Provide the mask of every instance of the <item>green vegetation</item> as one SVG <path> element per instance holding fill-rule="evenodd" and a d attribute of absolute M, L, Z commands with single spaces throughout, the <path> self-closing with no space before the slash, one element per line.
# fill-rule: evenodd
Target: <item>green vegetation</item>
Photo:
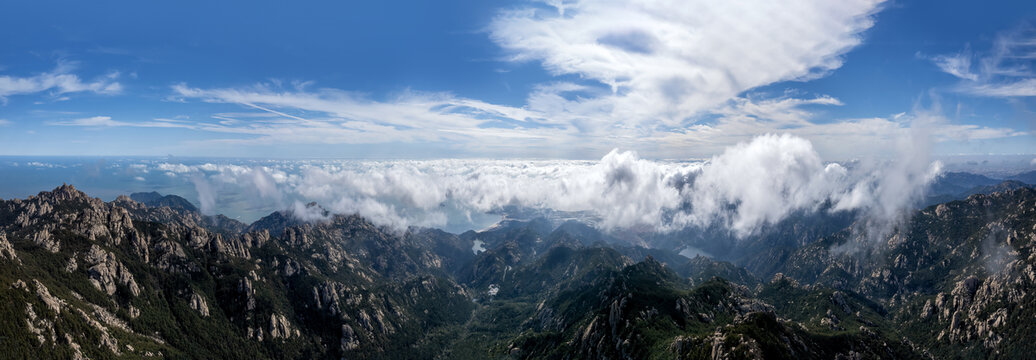
<path fill-rule="evenodd" d="M 62 188 L 30 200 L 0 202 L 0 231 L 18 257 L 0 259 L 0 342 L 6 358 L 170 358 L 271 359 L 296 358 L 422 359 L 603 358 L 617 359 L 804 358 L 1023 358 L 1034 351 L 1036 305 L 1033 301 L 1033 241 L 1036 237 L 1036 192 L 1028 187 L 927 208 L 893 232 L 889 248 L 859 255 L 832 251 L 859 239 L 850 227 L 818 237 L 816 241 L 746 258 L 773 260 L 753 273 L 740 266 L 704 257 L 688 259 L 666 250 L 610 245 L 615 239 L 573 222 L 554 230 L 542 221 L 510 222 L 489 232 L 454 235 L 432 230 L 414 230 L 401 234 L 381 229 L 356 216 L 336 216 L 328 223 L 303 224 L 283 213 L 252 225 L 249 233 L 231 231 L 243 224 L 219 226 L 186 208 L 148 207 L 127 203 L 133 220 L 126 225 L 116 216 L 118 209 Z M 783 230 L 783 234 L 824 233 L 807 229 Z M 472 253 L 474 240 L 483 241 L 487 251 Z M 762 276 L 778 270 L 783 273 L 766 282 Z M 42 212 L 27 223 L 23 213 Z M 745 241 L 747 248 L 762 246 L 756 241 Z"/>

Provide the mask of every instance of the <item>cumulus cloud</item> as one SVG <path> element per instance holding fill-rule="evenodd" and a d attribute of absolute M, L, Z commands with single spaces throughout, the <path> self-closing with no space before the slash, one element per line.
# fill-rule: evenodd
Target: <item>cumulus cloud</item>
<path fill-rule="evenodd" d="M 119 73 L 112 73 L 106 76 L 90 81 L 84 81 L 78 76 L 71 73 L 75 68 L 75 63 L 62 62 L 54 70 L 26 77 L 18 77 L 6 75 L 0 76 L 0 101 L 5 102 L 9 96 L 39 93 L 44 92 L 50 92 L 56 95 L 81 92 L 90 92 L 102 94 L 118 94 L 122 89 L 120 83 L 116 81 Z"/>
<path fill-rule="evenodd" d="M 202 212 L 211 214 L 217 211 L 215 207 L 222 189 L 226 187 L 233 187 L 233 192 L 241 195 L 245 203 L 252 207 L 272 207 L 280 209 L 286 208 L 287 202 L 280 185 L 286 181 L 287 176 L 283 171 L 264 166 L 249 166 L 233 164 L 216 164 L 208 163 L 200 165 L 191 165 L 162 163 L 156 167 L 174 177 L 184 175 L 189 176 L 194 185 L 199 196 Z"/>
<path fill-rule="evenodd" d="M 358 213 L 379 224 L 401 229 L 410 226 L 442 226 L 455 217 L 463 218 L 494 211 L 510 205 L 534 208 L 547 208 L 564 211 L 592 211 L 600 218 L 599 225 L 606 229 L 641 226 L 663 227 L 662 212 L 678 208 L 681 202 L 678 181 L 701 164 L 658 162 L 640 159 L 632 152 L 611 151 L 600 162 L 572 161 L 449 160 L 415 161 L 307 161 L 251 167 L 233 164 L 158 164 L 155 169 L 179 176 L 189 176 L 205 197 L 201 203 L 215 204 L 213 185 L 233 187 L 259 193 L 282 194 L 285 200 L 292 200 L 291 209 L 307 220 L 318 218 L 319 213 L 303 204 L 313 201 L 333 213 Z"/>
<path fill-rule="evenodd" d="M 762 225 L 776 223 L 792 212 L 804 209 L 814 210 L 841 190 L 847 170 L 837 163 L 824 164 L 809 141 L 788 135 L 763 135 L 750 142 L 738 144 L 712 159 L 702 170 L 689 193 L 690 202 L 693 207 L 688 219 L 702 226 L 717 221 L 741 235 L 750 233 Z"/>
<path fill-rule="evenodd" d="M 895 160 L 876 160 L 856 161 L 846 164 L 822 161 L 810 141 L 790 135 L 765 135 L 729 148 L 704 165 L 689 191 L 683 192 L 693 210 L 677 217 L 677 225 L 685 223 L 701 226 L 719 223 L 739 236 L 751 234 L 766 225 L 774 224 L 799 211 L 813 212 L 825 207 L 829 211 L 857 211 L 862 214 L 861 229 L 873 238 L 881 238 L 906 214 L 906 210 L 920 201 L 927 187 L 941 171 L 941 164 L 930 160 L 928 152 L 931 136 L 924 124 L 917 121 L 910 131 L 911 137 L 898 137 Z"/>
<path fill-rule="evenodd" d="M 191 172 L 192 168 L 186 165 L 182 164 L 161 163 L 156 166 L 157 170 L 163 171 L 174 174 L 182 174 Z"/>
<path fill-rule="evenodd" d="M 302 220 L 313 221 L 325 218 L 327 213 L 358 214 L 380 225 L 402 230 L 410 226 L 442 227 L 452 223 L 471 223 L 472 216 L 514 207 L 586 213 L 594 224 L 603 230 L 670 231 L 687 227 L 720 225 L 738 236 L 747 236 L 798 211 L 856 211 L 867 216 L 867 227 L 894 223 L 917 199 L 940 168 L 928 162 L 926 152 L 914 147 L 903 148 L 905 158 L 894 161 L 859 162 L 846 165 L 823 161 L 809 140 L 786 134 L 761 136 L 731 147 L 721 154 L 706 161 L 662 161 L 641 159 L 635 152 L 613 150 L 597 161 L 438 160 L 424 161 L 294 161 L 253 165 L 231 164 L 157 164 L 154 169 L 178 176 L 188 176 L 195 186 L 204 211 L 212 211 L 220 189 L 231 187 L 291 210 Z M 903 144 L 917 143 L 924 147 L 923 138 L 904 139 Z M 320 207 L 308 206 L 315 201 Z"/>
<path fill-rule="evenodd" d="M 863 161 L 857 165 L 858 173 L 850 189 L 836 199 L 835 210 L 862 209 L 865 215 L 861 220 L 856 230 L 870 240 L 881 240 L 906 214 L 903 209 L 921 201 L 928 186 L 942 173 L 942 162 L 931 160 L 932 126 L 941 120 L 936 116 L 920 113 L 909 130 L 909 135 L 896 138 L 895 150 L 898 155 L 894 160 L 874 161 Z M 850 246 L 843 250 L 853 250 Z"/>

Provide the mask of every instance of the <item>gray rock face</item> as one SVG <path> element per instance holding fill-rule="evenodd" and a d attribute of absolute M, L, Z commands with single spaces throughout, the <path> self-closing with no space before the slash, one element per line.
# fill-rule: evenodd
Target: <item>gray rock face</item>
<path fill-rule="evenodd" d="M 176 273 L 188 273 L 197 270 L 197 266 L 187 261 L 187 256 L 182 245 L 172 240 L 165 239 L 156 243 L 154 247 L 154 253 L 157 255 L 153 265 L 164 271 Z"/>
<path fill-rule="evenodd" d="M 919 339 L 936 345 L 931 348 L 962 348 L 993 357 L 1005 356 L 1003 352 L 1029 341 L 1018 336 L 1025 331 L 1017 331 L 1019 319 L 1011 317 L 1032 305 L 1032 293 L 1036 286 L 1036 190 L 1028 187 L 1006 191 L 971 196 L 964 200 L 941 204 L 916 212 L 909 222 L 891 234 L 881 253 L 864 256 L 839 255 L 818 247 L 803 248 L 791 257 L 789 268 L 795 271 L 795 276 L 820 285 L 852 290 L 876 300 L 888 308 L 898 312 L 904 327 L 915 325 L 912 331 L 923 334 Z M 917 328 L 941 329 L 930 334 Z"/>
<path fill-rule="evenodd" d="M 56 253 L 60 251 L 60 243 L 51 233 L 46 227 L 41 230 L 37 232 L 33 233 L 32 238 L 33 243 L 42 247 L 52 253 Z"/>
<path fill-rule="evenodd" d="M 588 266 L 559 264 L 557 275 L 527 271 L 540 268 L 535 251 L 526 257 L 527 265 L 508 262 L 502 277 L 492 282 L 500 291 L 495 299 L 480 299 L 485 287 L 457 281 L 450 253 L 417 233 L 391 234 L 356 217 L 332 216 L 327 222 L 290 225 L 271 237 L 267 228 L 245 233 L 211 228 L 203 217 L 166 208 L 149 208 L 124 197 L 109 205 L 63 190 L 28 202 L 0 201 L 13 221 L 0 226 L 0 266 L 18 258 L 32 266 L 37 256 L 55 258 L 46 265 L 57 276 L 40 278 L 61 300 L 25 274 L 17 274 L 29 303 L 17 308 L 19 327 L 31 311 L 32 343 L 41 342 L 79 350 L 91 358 L 107 358 L 109 353 L 138 355 L 164 344 L 152 327 L 136 329 L 161 315 L 177 314 L 186 304 L 206 321 L 185 321 L 178 338 L 212 334 L 207 327 L 221 325 L 228 339 L 276 350 L 284 344 L 261 340 L 306 338 L 301 342 L 314 357 L 369 358 L 409 345 L 416 329 L 443 322 L 453 329 L 487 319 L 452 315 L 492 315 L 492 322 L 511 325 L 524 333 L 551 331 L 568 337 L 553 344 L 576 352 L 572 358 L 637 358 L 643 351 L 642 324 L 669 324 L 665 318 L 697 330 L 654 342 L 680 357 L 687 354 L 725 358 L 752 358 L 774 344 L 797 352 L 790 357 L 808 357 L 817 342 L 809 337 L 815 327 L 878 339 L 875 349 L 884 351 L 880 344 L 899 340 L 886 334 L 873 335 L 878 325 L 863 321 L 861 298 L 874 296 L 874 306 L 894 311 L 905 305 L 919 313 L 906 320 L 923 319 L 946 330 L 939 340 L 924 338 L 921 347 L 985 346 L 992 349 L 1019 339 L 1009 331 L 1018 322 L 1013 304 L 1030 305 L 1036 252 L 1030 251 L 1034 232 L 1007 223 L 996 245 L 1008 244 L 1000 260 L 985 262 L 982 247 L 957 246 L 965 240 L 925 234 L 926 229 L 894 234 L 885 246 L 892 248 L 888 261 L 839 261 L 838 255 L 826 253 L 812 279 L 793 269 L 774 269 L 775 281 L 788 283 L 789 294 L 816 292 L 808 304 L 821 308 L 807 320 L 786 319 L 787 305 L 756 297 L 765 288 L 712 283 L 707 293 L 693 293 L 681 283 L 662 274 L 659 264 L 623 270 L 640 276 L 627 278 L 619 269 L 635 265 L 630 259 L 605 265 L 583 279 L 575 275 Z M 493 340 L 495 355 L 521 358 L 542 355 L 532 342 L 507 344 L 513 338 Z M 96 329 L 68 338 L 54 312 L 79 319 Z M 953 272 L 918 272 L 946 259 L 978 265 Z M 861 342 L 851 342 L 844 353 L 820 358 L 873 358 L 875 353 L 859 354 Z M 908 288 L 912 278 L 930 274 L 941 282 L 922 288 Z M 510 315 L 494 308 L 500 300 L 520 302 L 519 315 Z M 770 339 L 745 334 L 743 330 L 760 324 L 777 336 Z M 536 300 L 515 299 L 518 290 L 543 287 Z M 965 219 L 952 204 L 934 210 L 954 219 Z M 53 247 L 61 256 L 51 255 L 45 244 L 56 237 L 63 241 Z M 82 283 L 84 271 L 92 285 L 110 297 L 101 296 Z M 584 294 L 587 303 L 569 304 L 570 294 Z M 886 319 L 871 313 L 873 322 L 900 321 L 907 316 Z M 76 204 L 54 202 L 57 197 L 75 198 Z M 81 280 L 67 287 L 60 281 L 73 277 Z M 602 264 L 599 255 L 586 265 Z"/>
<path fill-rule="evenodd" d="M 299 336 L 299 331 L 293 328 L 288 320 L 284 315 L 278 314 L 272 314 L 270 319 L 269 332 L 271 338 L 276 339 L 286 339 L 295 336 Z"/>
<path fill-rule="evenodd" d="M 261 231 L 245 233 L 241 238 L 241 243 L 246 247 L 253 248 L 260 247 L 267 243 L 270 239 L 270 233 L 266 230 Z"/>
<path fill-rule="evenodd" d="M 313 325 L 312 310 L 333 330 L 315 333 L 327 347 L 313 349 L 330 357 L 349 350 L 355 355 L 386 348 L 390 342 L 405 338 L 400 329 L 420 323 L 422 314 L 414 311 L 422 297 L 409 298 L 408 277 L 421 273 L 421 266 L 441 268 L 440 262 L 425 253 L 431 245 L 384 231 L 356 216 L 343 216 L 334 223 L 292 226 L 296 238 L 285 238 L 280 231 L 272 238 L 268 229 L 234 230 L 235 222 L 229 218 L 221 228 L 212 217 L 166 207 L 148 207 L 124 196 L 110 203 L 89 197 L 68 185 L 24 200 L 0 200 L 0 216 L 9 221 L 0 224 L 0 264 L 24 280 L 15 283 L 29 303 L 20 304 L 18 325 L 30 333 L 30 342 L 72 358 L 102 358 L 122 355 L 150 357 L 165 340 L 146 322 L 132 321 L 156 314 L 166 316 L 176 304 L 146 296 L 145 290 L 167 300 L 177 298 L 207 321 L 196 321 L 177 335 L 189 339 L 213 325 L 236 331 L 233 341 L 280 340 L 298 338 Z M 24 271 L 56 271 L 56 275 L 34 282 Z M 9 265 L 24 261 L 30 256 L 43 258 L 47 262 L 33 261 L 29 270 Z M 467 298 L 455 297 L 448 305 L 467 312 Z M 435 283 L 424 287 L 436 297 L 441 290 Z M 68 318 L 86 326 L 68 329 Z M 301 297 L 311 301 L 290 302 Z M 302 294 L 284 294 L 301 290 Z"/>
<path fill-rule="evenodd" d="M 255 310 L 256 304 L 254 287 L 251 279 L 245 277 L 240 280 L 238 284 L 238 292 L 244 298 L 245 306 L 245 311 L 250 311 Z"/>
<path fill-rule="evenodd" d="M 65 272 L 70 273 L 74 272 L 78 269 L 78 265 L 77 254 L 73 254 L 69 259 L 64 268 Z"/>
<path fill-rule="evenodd" d="M 7 239 L 6 234 L 0 231 L 0 259 L 5 259 L 13 262 L 17 264 L 21 264 L 21 260 L 18 257 L 11 243 Z"/>
<path fill-rule="evenodd" d="M 249 250 L 241 236 L 225 236 L 219 233 L 213 233 L 198 225 L 191 225 L 187 228 L 182 230 L 186 236 L 189 246 L 196 249 L 201 249 L 213 254 L 226 257 L 230 257 L 251 258 Z M 257 243 L 262 240 L 256 240 L 254 234 L 248 237 L 248 243 Z"/>
<path fill-rule="evenodd" d="M 64 301 L 50 294 L 49 289 L 43 284 L 39 280 L 33 279 L 33 284 L 36 290 L 36 293 L 39 299 L 51 310 L 55 313 L 59 313 L 66 304 Z"/>
<path fill-rule="evenodd" d="M 190 307 L 194 310 L 198 312 L 202 317 L 206 317 L 210 316 L 208 304 L 202 296 L 197 293 L 192 293 L 188 302 Z"/>
<path fill-rule="evenodd" d="M 330 281 L 325 281 L 324 283 L 313 287 L 313 300 L 316 307 L 322 309 L 335 316 L 341 315 L 341 307 L 340 294 L 344 291 L 344 287 L 341 283 Z"/>
<path fill-rule="evenodd" d="M 94 244 L 88 253 L 84 255 L 84 260 L 92 266 L 88 269 L 91 283 L 98 289 L 103 291 L 109 295 L 113 295 L 117 289 L 117 284 L 125 285 L 133 296 L 139 296 L 140 290 L 133 276 L 125 266 L 120 262 L 116 258 L 113 254 Z"/>
<path fill-rule="evenodd" d="M 299 274 L 303 271 L 299 263 L 289 258 L 284 260 L 282 271 L 285 276 L 290 277 Z"/>
<path fill-rule="evenodd" d="M 341 329 L 342 335 L 340 342 L 342 351 L 356 350 L 360 345 L 360 341 L 355 332 L 351 326 L 347 324 L 343 324 Z"/>

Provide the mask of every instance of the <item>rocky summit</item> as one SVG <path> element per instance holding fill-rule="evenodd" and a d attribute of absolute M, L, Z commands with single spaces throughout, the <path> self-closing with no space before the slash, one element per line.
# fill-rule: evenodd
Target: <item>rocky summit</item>
<path fill-rule="evenodd" d="M 315 358 L 350 359 L 862 359 L 1025 358 L 1036 352 L 1036 269 L 1036 190 L 1027 186 L 1005 186 L 925 208 L 880 236 L 862 231 L 862 225 L 839 219 L 805 221 L 795 217 L 754 238 L 739 240 L 721 256 L 688 258 L 664 247 L 641 247 L 577 222 L 555 224 L 543 219 L 505 221 L 487 230 L 457 234 L 419 227 L 401 231 L 380 227 L 359 216 L 325 214 L 325 220 L 306 222 L 283 210 L 249 225 L 221 216 L 206 216 L 181 197 L 144 192 L 104 202 L 67 185 L 28 198 L 0 201 L 0 344 L 3 358 L 110 359 L 118 358 L 251 359 Z M 776 236 L 795 237 L 786 241 L 762 241 Z"/>

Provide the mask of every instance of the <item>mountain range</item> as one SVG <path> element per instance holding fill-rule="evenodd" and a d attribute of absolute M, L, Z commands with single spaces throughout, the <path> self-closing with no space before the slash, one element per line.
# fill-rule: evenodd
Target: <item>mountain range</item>
<path fill-rule="evenodd" d="M 105 202 L 67 185 L 26 198 L 0 201 L 0 344 L 5 358 L 186 358 L 262 359 L 271 358 L 395 359 L 699 359 L 1024 358 L 1036 351 L 1036 299 L 1031 292 L 1036 286 L 1036 192 L 1026 174 L 1004 181 L 966 173 L 949 173 L 933 185 L 926 206 L 880 234 L 852 214 L 821 211 L 797 214 L 745 238 L 717 228 L 684 230 L 666 234 L 605 233 L 583 222 L 539 217 L 505 220 L 488 229 L 454 234 L 424 227 L 400 231 L 378 226 L 359 216 L 326 214 L 325 221 L 302 221 L 290 211 L 275 212 L 249 225 L 223 216 L 206 216 L 187 200 L 171 194 L 137 193 Z"/>

